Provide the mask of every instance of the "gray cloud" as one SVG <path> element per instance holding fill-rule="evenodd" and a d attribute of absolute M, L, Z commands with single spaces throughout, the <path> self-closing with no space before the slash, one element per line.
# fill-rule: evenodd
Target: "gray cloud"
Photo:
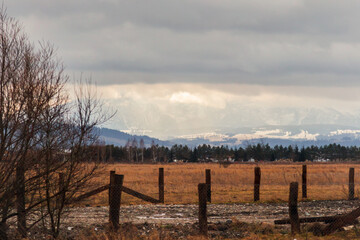
<path fill-rule="evenodd" d="M 70 76 L 89 75 L 97 82 L 99 89 L 110 106 L 118 110 L 118 114 L 108 126 L 119 129 L 139 129 L 150 130 L 153 135 L 161 137 L 208 131 L 224 127 L 254 126 L 272 124 L 333 124 L 360 125 L 360 80 L 360 30 L 358 26 L 360 2 L 353 0 L 342 1 L 328 0 L 277 0 L 273 1 L 255 0 L 185 0 L 181 1 L 169 0 L 121 0 L 83 0 L 71 1 L 27 0 L 5 0 L 9 15 L 19 19 L 32 41 L 47 40 L 56 46 Z"/>
<path fill-rule="evenodd" d="M 332 85 L 360 85 L 357 77 L 360 73 L 360 30 L 357 25 L 360 1 L 345 1 L 340 3 L 334 0 L 313 1 L 309 0 L 246 1 L 232 0 L 193 0 L 179 1 L 165 0 L 143 1 L 138 0 L 130 1 L 100 0 L 58 1 L 35 0 L 27 1 L 13 0 L 6 2 L 9 14 L 19 19 L 23 23 L 25 30 L 33 40 L 44 39 L 54 43 L 59 49 L 59 54 L 63 59 L 69 72 L 85 72 L 93 75 L 99 84 L 120 84 L 132 82 L 210 82 L 247 83 L 271 85 L 314 85 L 321 86 L 325 83 Z M 127 75 L 127 79 L 121 79 L 121 75 Z M 138 77 L 145 74 L 144 78 Z"/>
<path fill-rule="evenodd" d="M 335 34 L 348 32 L 350 28 L 356 28 L 357 13 L 360 5 L 358 1 L 345 1 L 340 4 L 335 0 L 323 0 L 317 1 L 305 0 L 289 0 L 265 1 L 255 0 L 251 1 L 243 0 L 227 0 L 223 1 L 211 0 L 190 0 L 178 1 L 174 0 L 134 1 L 93 0 L 89 1 L 84 0 L 74 1 L 67 0 L 56 2 L 42 0 L 22 1 L 17 0 L 6 3 L 15 14 L 22 15 L 36 14 L 45 18 L 69 18 L 78 16 L 89 17 L 93 15 L 102 16 L 93 28 L 98 28 L 130 22 L 135 24 L 176 30 L 193 31 L 223 30 L 230 29 L 256 31 L 271 33 L 278 32 L 295 33 L 304 32 L 322 34 L 326 33 Z M 78 21 L 74 23 L 75 27 L 79 22 Z"/>

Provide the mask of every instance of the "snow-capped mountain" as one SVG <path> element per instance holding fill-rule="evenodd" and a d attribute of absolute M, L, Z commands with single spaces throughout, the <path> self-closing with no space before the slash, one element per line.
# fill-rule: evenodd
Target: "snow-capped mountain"
<path fill-rule="evenodd" d="M 348 126 L 330 125 L 301 125 L 297 126 L 267 126 L 255 128 L 245 128 L 233 130 L 231 133 L 226 133 L 219 131 L 190 135 L 184 135 L 169 141 L 180 144 L 185 144 L 193 146 L 201 144 L 219 145 L 238 146 L 245 146 L 251 144 L 263 143 L 271 146 L 278 145 L 297 145 L 302 146 L 331 144 L 334 143 L 349 146 L 355 145 L 360 147 L 360 128 Z"/>
<path fill-rule="evenodd" d="M 308 146 L 315 145 L 320 146 L 334 143 L 346 146 L 360 146 L 360 128 L 350 126 L 332 125 L 303 125 L 281 126 L 272 126 L 254 127 L 220 130 L 210 131 L 202 133 L 184 135 L 171 139 L 165 141 L 143 135 L 134 135 L 120 131 L 104 128 L 100 129 L 100 137 L 108 144 L 113 144 L 119 146 L 124 146 L 130 138 L 131 141 L 135 138 L 138 142 L 143 138 L 145 145 L 150 146 L 152 143 L 169 147 L 175 144 L 187 145 L 193 147 L 204 144 L 208 144 L 216 146 L 227 145 L 230 147 L 236 147 L 240 146 L 245 147 L 250 144 L 258 144 L 256 143 L 269 144 L 270 146 L 281 145 L 285 146 L 289 145 Z"/>
<path fill-rule="evenodd" d="M 118 110 L 118 114 L 106 127 L 114 129 L 120 129 L 131 134 L 141 135 L 145 134 L 160 139 L 192 139 L 206 135 L 218 138 L 218 134 L 224 134 L 230 137 L 240 134 L 250 134 L 253 136 L 238 136 L 239 139 L 244 139 L 276 136 L 287 139 L 287 134 L 293 138 L 298 139 L 302 139 L 304 134 L 307 138 L 315 138 L 310 134 L 328 135 L 331 131 L 344 130 L 357 130 L 356 126 L 360 126 L 360 109 L 351 111 L 347 111 L 345 106 L 341 109 L 330 107 L 317 107 L 313 106 L 299 107 L 284 107 L 255 106 L 245 101 L 229 102 L 221 108 L 216 108 L 208 106 L 201 106 L 194 104 L 185 105 L 180 103 L 172 103 L 168 106 L 166 101 L 156 106 L 150 102 L 145 102 L 138 100 L 129 99 L 110 103 Z M 260 131 L 265 131 L 268 129 L 280 131 L 280 132 L 269 134 L 264 134 Z M 265 129 L 258 128 L 265 125 Z M 238 126 L 245 126 L 248 128 L 243 128 Z M 327 126 L 332 126 L 329 130 Z M 300 130 L 304 130 L 303 134 Z"/>

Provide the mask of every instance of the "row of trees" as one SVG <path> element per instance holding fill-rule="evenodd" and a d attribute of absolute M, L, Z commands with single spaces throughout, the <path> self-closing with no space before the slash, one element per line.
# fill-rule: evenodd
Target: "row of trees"
<path fill-rule="evenodd" d="M 121 147 L 110 145 L 105 146 L 98 150 L 98 156 L 102 162 L 132 162 L 136 163 L 151 162 L 165 162 L 184 161 L 191 162 L 220 161 L 225 161 L 246 162 L 252 159 L 258 161 L 273 161 L 280 160 L 303 161 L 307 160 L 312 161 L 321 159 L 338 160 L 356 160 L 360 158 L 360 148 L 355 146 L 351 147 L 347 147 L 336 144 L 332 144 L 318 147 L 318 146 L 303 147 L 293 146 L 277 146 L 271 147 L 267 144 L 248 145 L 247 147 L 231 148 L 227 146 L 220 146 L 200 145 L 194 148 L 190 148 L 185 145 L 174 145 L 170 148 L 153 144 L 149 147 L 145 147 L 143 143 L 139 145 L 130 143 L 137 142 L 134 140 L 129 140 L 127 145 Z"/>
<path fill-rule="evenodd" d="M 51 44 L 43 43 L 36 47 L 30 42 L 17 21 L 7 15 L 5 9 L 0 9 L 0 239 L 8 239 L 8 223 L 10 218 L 17 218 L 17 228 L 22 237 L 26 237 L 28 231 L 35 225 L 40 225 L 55 238 L 59 235 L 62 216 L 66 205 L 72 202 L 80 190 L 86 186 L 97 168 L 95 155 L 91 146 L 100 145 L 97 136 L 93 130 L 95 126 L 105 121 L 111 116 L 104 114 L 101 110 L 101 102 L 93 93 L 89 83 L 84 86 L 79 86 L 76 90 L 75 99 L 70 99 L 67 87 L 68 77 L 64 73 L 63 65 L 57 59 Z M 84 160 L 90 160 L 94 163 L 83 167 Z M 28 216 L 33 220 L 28 222 Z"/>

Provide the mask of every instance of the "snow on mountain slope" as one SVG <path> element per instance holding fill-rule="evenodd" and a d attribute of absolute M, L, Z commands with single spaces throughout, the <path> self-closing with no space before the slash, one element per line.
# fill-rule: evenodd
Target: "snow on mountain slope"
<path fill-rule="evenodd" d="M 268 143 L 271 145 L 281 144 L 314 145 L 321 145 L 335 143 L 347 145 L 360 145 L 360 128 L 334 125 L 304 125 L 302 126 L 269 126 L 257 128 L 252 128 L 234 133 L 212 132 L 190 135 L 185 135 L 171 140 L 172 142 L 191 145 L 193 146 L 201 144 L 222 145 L 237 146 L 241 145 L 256 144 L 257 142 Z"/>

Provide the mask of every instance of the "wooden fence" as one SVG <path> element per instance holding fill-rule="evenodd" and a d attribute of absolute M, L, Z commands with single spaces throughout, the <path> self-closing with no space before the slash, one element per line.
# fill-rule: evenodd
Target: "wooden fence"
<path fill-rule="evenodd" d="M 92 196 L 108 189 L 109 191 L 109 219 L 111 226 L 115 229 L 117 229 L 119 225 L 121 198 L 121 191 L 135 197 L 154 204 L 160 203 L 164 203 L 164 188 L 165 184 L 164 177 L 164 169 L 159 167 L 159 182 L 158 180 L 159 195 L 158 199 L 146 195 L 129 188 L 123 185 L 124 175 L 117 175 L 114 170 L 110 172 L 110 184 L 91 191 L 78 197 L 75 201 L 79 201 L 85 198 Z M 320 232 L 324 235 L 330 234 L 331 233 L 340 227 L 353 222 L 360 214 L 360 208 L 346 215 L 338 216 L 327 216 L 319 217 L 299 218 L 297 202 L 298 204 L 298 198 L 299 186 L 298 182 L 291 182 L 289 190 L 289 219 L 276 220 L 274 224 L 290 224 L 292 234 L 300 233 L 300 223 L 311 222 L 324 222 L 330 224 Z M 198 184 L 199 210 L 199 230 L 201 235 L 207 235 L 207 202 L 211 202 L 211 197 L 212 193 L 211 188 L 211 169 L 205 169 L 205 183 Z M 260 167 L 254 167 L 254 202 L 260 200 L 261 178 L 261 171 Z M 349 191 L 348 200 L 355 200 L 354 192 L 355 188 L 355 173 L 354 168 L 349 168 Z M 302 188 L 302 198 L 307 199 L 307 165 L 302 165 L 302 180 L 301 184 Z"/>
<path fill-rule="evenodd" d="M 253 200 L 255 201 L 259 201 L 260 199 L 261 178 L 261 171 L 260 167 L 255 167 L 254 176 L 254 196 Z M 348 192 L 348 200 L 354 200 L 355 198 L 355 172 L 354 168 L 349 168 Z M 307 192 L 308 188 L 307 169 L 307 165 L 303 165 L 302 168 L 302 173 L 301 177 L 302 183 L 301 181 L 302 193 L 302 198 L 304 199 L 308 198 L 308 194 Z"/>
<path fill-rule="evenodd" d="M 291 233 L 294 234 L 300 233 L 300 223 L 319 222 L 324 222 L 329 224 L 319 230 L 319 235 L 328 235 L 342 227 L 348 225 L 353 224 L 360 215 L 360 207 L 345 215 L 299 218 L 298 207 L 298 198 L 299 186 L 298 182 L 291 182 L 289 190 L 289 200 L 288 204 L 289 208 L 289 219 L 275 220 L 275 224 L 291 224 Z M 198 185 L 199 207 L 199 233 L 207 237 L 207 201 L 211 203 L 211 170 L 206 168 L 206 176 L 205 183 L 201 183 Z M 261 173 L 260 167 L 255 167 L 254 172 L 254 202 L 259 201 L 260 199 Z M 348 200 L 356 199 L 354 195 L 355 191 L 355 173 L 354 168 L 349 168 Z M 307 199 L 307 165 L 303 165 L 302 168 L 302 184 L 301 182 L 302 190 L 302 198 Z"/>
<path fill-rule="evenodd" d="M 124 175 L 118 175 L 115 171 L 111 171 L 110 174 L 109 184 L 105 185 L 81 195 L 67 203 L 69 204 L 74 203 L 95 195 L 107 190 L 109 191 L 109 221 L 111 226 L 116 230 L 119 226 L 121 200 L 122 192 L 145 201 L 156 204 L 165 202 L 165 189 L 164 168 L 159 168 L 158 185 L 158 199 L 151 197 L 125 186 L 124 185 Z M 307 222 L 320 222 L 318 221 L 329 223 L 327 227 L 322 230 L 322 234 L 326 235 L 331 233 L 340 227 L 354 222 L 356 218 L 360 216 L 360 208 L 348 214 L 340 216 L 331 216 L 307 218 L 299 219 L 297 206 L 298 198 L 298 190 L 299 186 L 298 182 L 293 182 L 290 184 L 289 195 L 289 219 L 276 220 L 274 224 L 291 224 L 292 233 L 295 234 L 300 232 L 300 223 Z M 201 234 L 207 235 L 207 202 L 211 202 L 212 193 L 211 182 L 211 169 L 205 169 L 205 183 L 200 183 L 198 186 L 199 206 L 199 229 Z M 261 197 L 261 171 L 260 167 L 254 167 L 254 201 L 259 201 Z M 349 169 L 348 200 L 355 200 L 355 172 L 353 167 Z M 307 165 L 302 165 L 302 180 L 301 184 L 302 188 L 302 198 L 307 199 Z M 28 207 L 24 212 L 28 212 L 32 209 L 36 207 L 36 205 Z M 21 222 L 18 222 L 18 227 L 20 231 L 23 227 Z M 18 213 L 14 213 L 14 215 L 18 215 Z"/>

